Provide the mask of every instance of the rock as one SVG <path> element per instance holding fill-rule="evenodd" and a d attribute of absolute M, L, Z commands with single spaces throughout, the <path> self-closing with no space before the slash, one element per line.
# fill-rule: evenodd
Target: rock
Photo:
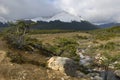
<path fill-rule="evenodd" d="M 79 71 L 75 72 L 77 73 L 77 77 L 80 78 L 85 78 L 87 76 L 85 74 Z"/>
<path fill-rule="evenodd" d="M 93 58 L 89 57 L 91 56 L 83 55 L 84 52 L 85 54 L 85 50 L 81 49 L 77 49 L 76 52 L 76 54 L 80 56 L 79 64 L 82 66 L 87 67 L 91 65 L 92 62 L 93 64 Z"/>
<path fill-rule="evenodd" d="M 61 80 L 64 80 L 64 78 L 61 78 Z"/>
<path fill-rule="evenodd" d="M 87 76 L 91 78 L 91 80 L 103 80 L 102 77 L 101 78 L 99 73 L 89 73 Z"/>
<path fill-rule="evenodd" d="M 103 80 L 100 76 L 96 76 L 92 79 L 95 80 Z"/>
<path fill-rule="evenodd" d="M 62 73 L 66 75 L 72 76 L 76 76 L 77 65 L 76 64 L 72 59 L 64 57 L 58 57 L 54 56 L 56 57 L 51 57 L 48 61 L 48 67 L 54 70 L 60 71 Z"/>
<path fill-rule="evenodd" d="M 99 76 L 101 75 L 98 73 L 89 73 L 88 76 L 92 77 Z"/>
<path fill-rule="evenodd" d="M 113 73 L 117 76 L 120 77 L 120 70 L 117 70 Z"/>

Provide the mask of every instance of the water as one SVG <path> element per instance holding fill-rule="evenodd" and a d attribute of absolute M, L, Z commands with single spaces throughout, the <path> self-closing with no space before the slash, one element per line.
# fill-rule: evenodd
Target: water
<path fill-rule="evenodd" d="M 99 73 L 101 74 L 100 75 L 103 79 L 104 80 L 120 80 L 120 78 L 115 75 L 112 71 L 103 71 Z"/>

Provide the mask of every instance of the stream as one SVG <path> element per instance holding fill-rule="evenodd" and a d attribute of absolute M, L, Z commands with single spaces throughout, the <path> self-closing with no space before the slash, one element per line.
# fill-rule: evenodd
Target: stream
<path fill-rule="evenodd" d="M 114 72 L 110 71 L 104 71 L 100 72 L 100 76 L 104 79 L 102 80 L 120 80 L 120 78 L 115 75 Z"/>

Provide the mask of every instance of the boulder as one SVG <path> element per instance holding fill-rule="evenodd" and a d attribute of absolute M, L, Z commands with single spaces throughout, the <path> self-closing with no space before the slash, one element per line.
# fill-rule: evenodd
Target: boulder
<path fill-rule="evenodd" d="M 75 63 L 76 62 L 72 60 L 72 59 L 64 57 L 60 57 L 54 56 L 56 57 L 51 57 L 48 61 L 48 67 L 54 70 L 60 71 L 62 73 L 69 76 L 75 76 L 76 74 L 77 69 L 78 65 Z"/>
<path fill-rule="evenodd" d="M 113 73 L 117 76 L 120 77 L 120 70 L 117 70 Z"/>
<path fill-rule="evenodd" d="M 92 79 L 95 80 L 103 80 L 102 77 L 98 76 L 96 76 Z"/>

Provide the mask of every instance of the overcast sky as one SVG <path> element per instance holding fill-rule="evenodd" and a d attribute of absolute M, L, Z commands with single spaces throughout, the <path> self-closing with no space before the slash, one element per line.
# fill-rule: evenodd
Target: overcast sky
<path fill-rule="evenodd" d="M 120 22 L 120 0 L 0 0 L 0 17 L 2 17 L 8 20 L 24 19 L 28 19 L 43 16 L 51 16 L 61 11 L 66 11 L 72 14 L 81 16 L 83 18 L 93 23 L 103 23 L 116 22 Z"/>

